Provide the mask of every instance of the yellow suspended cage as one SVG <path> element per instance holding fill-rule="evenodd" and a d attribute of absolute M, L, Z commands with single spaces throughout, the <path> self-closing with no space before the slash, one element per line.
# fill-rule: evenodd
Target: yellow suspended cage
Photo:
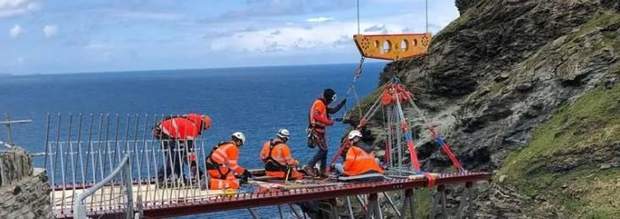
<path fill-rule="evenodd" d="M 354 35 L 353 38 L 360 53 L 363 57 L 368 58 L 388 60 L 392 61 L 397 60 L 422 56 L 427 54 L 432 36 L 428 29 L 428 0 L 426 0 L 426 33 L 413 33 L 391 34 L 360 34 L 359 13 L 359 0 L 357 2 L 357 10 L 358 34 Z"/>

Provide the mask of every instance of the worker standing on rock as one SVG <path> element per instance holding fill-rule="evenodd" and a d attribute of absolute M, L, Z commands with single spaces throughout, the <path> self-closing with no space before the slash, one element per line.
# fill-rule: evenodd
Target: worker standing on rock
<path fill-rule="evenodd" d="M 367 145 L 361 141 L 362 136 L 361 132 L 357 130 L 354 130 L 349 133 L 347 137 L 350 143 L 350 145 L 346 150 L 344 159 L 344 163 L 341 165 L 335 165 L 335 169 L 341 174 L 347 176 L 355 176 L 372 173 L 379 173 L 383 174 L 384 171 L 379 164 L 372 150 L 372 147 Z"/>
<path fill-rule="evenodd" d="M 195 178 L 201 175 L 196 163 L 196 157 L 194 151 L 194 141 L 203 133 L 201 132 L 208 129 L 212 126 L 212 121 L 210 117 L 206 115 L 202 115 L 194 113 L 184 115 L 178 116 L 170 116 L 165 118 L 156 125 L 153 130 L 154 138 L 161 140 L 162 147 L 164 151 L 166 160 L 162 167 L 158 172 L 158 179 L 163 182 L 166 177 L 170 179 L 173 174 L 178 177 L 182 177 L 182 161 L 190 166 L 190 170 Z"/>
<path fill-rule="evenodd" d="M 290 134 L 287 129 L 280 129 L 276 135 L 276 138 L 270 140 L 264 143 L 263 147 L 260 153 L 261 160 L 265 163 L 265 167 L 266 175 L 283 179 L 291 179 L 295 180 L 303 178 L 303 175 L 295 169 L 299 162 L 292 157 L 289 146 L 287 144 Z"/>
<path fill-rule="evenodd" d="M 336 114 L 345 104 L 347 99 L 343 99 L 335 108 L 329 108 L 328 105 L 336 100 L 336 92 L 332 89 L 329 88 L 324 90 L 322 97 L 319 98 L 314 101 L 309 111 L 308 142 L 308 146 L 312 148 L 318 147 L 319 149 L 314 157 L 312 158 L 304 169 L 305 172 L 310 175 L 320 175 L 326 178 L 325 168 L 326 170 L 327 161 L 328 145 L 326 139 L 326 128 L 334 124 L 334 121 L 330 119 L 330 114 Z M 316 174 L 313 167 L 320 161 L 320 173 Z"/>
<path fill-rule="evenodd" d="M 246 141 L 245 135 L 241 132 L 236 132 L 231 135 L 231 139 L 228 141 L 222 142 L 215 146 L 207 158 L 206 165 L 210 177 L 209 180 L 209 189 L 238 189 L 240 186 L 240 181 L 236 178 L 241 178 L 241 183 L 246 183 L 251 174 L 248 170 L 238 165 L 239 153 L 239 149 Z"/>

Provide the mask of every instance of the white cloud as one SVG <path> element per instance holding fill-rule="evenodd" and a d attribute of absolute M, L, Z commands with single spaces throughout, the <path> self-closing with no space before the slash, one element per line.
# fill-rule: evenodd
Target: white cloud
<path fill-rule="evenodd" d="M 352 37 L 357 31 L 357 25 L 355 20 L 349 20 L 347 21 L 335 21 L 320 23 L 320 25 L 315 22 L 309 24 L 305 22 L 299 23 L 290 23 L 282 24 L 257 30 L 251 30 L 235 32 L 229 35 L 218 36 L 210 39 L 210 48 L 215 51 L 228 50 L 245 53 L 262 53 L 293 54 L 302 53 L 309 50 L 318 51 L 326 53 L 335 52 L 345 49 L 355 48 Z M 418 14 L 413 13 L 409 13 L 363 20 L 360 25 L 365 34 L 402 33 L 406 30 L 408 32 L 424 32 L 425 25 L 424 20 L 420 20 Z M 431 25 L 430 31 L 436 33 L 458 15 L 437 16 Z M 312 21 L 322 21 L 327 19 L 321 18 Z"/>
<path fill-rule="evenodd" d="M 23 32 L 23 30 L 20 25 L 14 25 L 9 31 L 9 36 L 12 38 L 18 38 Z"/>
<path fill-rule="evenodd" d="M 319 17 L 308 18 L 306 21 L 312 23 L 321 23 L 331 21 L 335 19 L 331 17 L 321 17 L 323 16 Z"/>
<path fill-rule="evenodd" d="M 54 36 L 58 33 L 58 27 L 55 25 L 46 25 L 42 30 L 46 38 L 50 38 Z"/>
<path fill-rule="evenodd" d="M 17 16 L 20 15 L 24 14 L 28 12 L 37 10 L 41 7 L 37 0 L 0 0 L 0 18 Z"/>

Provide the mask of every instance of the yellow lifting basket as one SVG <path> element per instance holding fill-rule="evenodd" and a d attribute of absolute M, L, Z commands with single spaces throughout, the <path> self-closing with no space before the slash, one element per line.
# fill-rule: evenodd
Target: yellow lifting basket
<path fill-rule="evenodd" d="M 389 60 L 398 60 L 408 58 L 423 56 L 427 54 L 430 43 L 432 37 L 430 33 L 408 33 L 404 34 L 383 34 L 371 35 L 357 34 L 353 37 L 358 49 L 363 57 L 369 58 Z"/>

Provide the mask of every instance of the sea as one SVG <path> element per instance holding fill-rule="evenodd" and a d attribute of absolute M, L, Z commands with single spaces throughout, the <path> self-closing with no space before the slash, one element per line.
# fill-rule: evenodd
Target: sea
<path fill-rule="evenodd" d="M 333 64 L 324 65 L 257 67 L 180 70 L 165 70 L 130 72 L 115 72 L 12 76 L 0 77 L 0 120 L 9 117 L 16 120 L 31 119 L 32 123 L 13 125 L 12 130 L 13 142 L 31 152 L 44 152 L 46 117 L 48 113 L 58 114 L 99 113 L 122 114 L 181 114 L 192 112 L 207 114 L 213 118 L 213 127 L 203 134 L 208 144 L 213 145 L 220 141 L 227 140 L 232 132 L 241 131 L 246 134 L 247 142 L 240 152 L 240 165 L 250 168 L 260 168 L 262 164 L 258 157 L 263 142 L 273 137 L 279 128 L 287 128 L 291 133 L 289 144 L 295 158 L 305 164 L 317 151 L 306 146 L 305 132 L 309 107 L 325 88 L 333 88 L 337 93 L 338 101 L 346 97 L 347 90 L 351 86 L 357 64 Z M 385 64 L 378 62 L 365 64 L 361 78 L 355 84 L 355 90 L 362 99 L 377 87 L 379 75 Z M 328 130 L 328 139 L 331 157 L 338 147 L 338 140 L 342 137 L 347 126 L 338 123 Z M 185 217 L 183 218 L 252 218 L 246 209 Z M 272 207 L 256 208 L 261 218 L 279 217 L 277 208 Z M 8 141 L 8 130 L 4 127 L 0 127 L 0 140 Z M 347 107 L 342 110 L 350 109 L 357 101 L 351 94 L 347 99 Z M 42 159 L 38 158 L 34 160 L 36 166 L 43 166 Z M 340 112 L 332 117 L 341 117 L 344 112 Z M 286 208 L 285 214 L 291 217 L 291 212 Z"/>

